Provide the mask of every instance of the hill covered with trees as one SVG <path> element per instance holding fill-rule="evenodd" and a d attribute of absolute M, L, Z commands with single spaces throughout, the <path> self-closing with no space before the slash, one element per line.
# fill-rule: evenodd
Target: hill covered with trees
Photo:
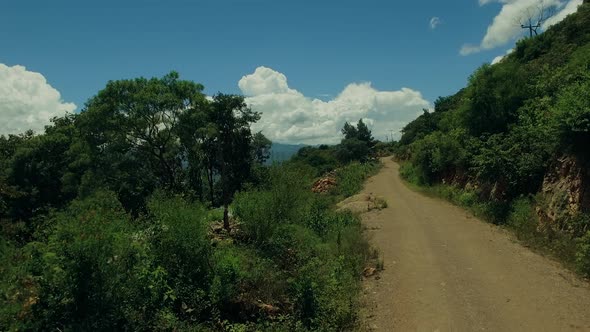
<path fill-rule="evenodd" d="M 406 126 L 396 148 L 397 158 L 404 161 L 401 174 L 410 181 L 424 186 L 462 205 L 472 208 L 478 214 L 496 223 L 506 224 L 515 229 L 520 238 L 551 252 L 576 266 L 582 273 L 590 273 L 590 122 L 590 12 L 590 4 L 585 3 L 573 14 L 538 36 L 519 41 L 510 55 L 495 65 L 485 64 L 473 73 L 466 87 L 453 95 L 436 100 L 433 113 L 428 111 Z"/>
<path fill-rule="evenodd" d="M 57 118 L 40 135 L 32 132 L 0 137 L 0 330 L 49 330 L 64 331 L 139 330 L 219 330 L 236 331 L 259 330 L 342 330 L 357 325 L 361 273 L 374 255 L 363 235 L 359 219 L 350 213 L 336 212 L 332 208 L 338 199 L 354 194 L 377 165 L 370 162 L 369 153 L 374 143 L 368 128 L 360 121 L 357 127 L 346 124 L 343 145 L 303 148 L 293 160 L 278 165 L 266 166 L 272 143 L 261 133 L 253 133 L 249 126 L 261 117 L 247 107 L 242 96 L 220 94 L 206 99 L 202 85 L 181 79 L 173 72 L 161 78 L 112 81 L 87 102 L 82 112 Z M 335 169 L 338 185 L 325 194 L 312 194 L 311 187 L 316 177 Z"/>

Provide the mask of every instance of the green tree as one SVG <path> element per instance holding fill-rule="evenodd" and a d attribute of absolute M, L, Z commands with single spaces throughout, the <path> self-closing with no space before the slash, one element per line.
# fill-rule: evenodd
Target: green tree
<path fill-rule="evenodd" d="M 228 208 L 234 193 L 241 188 L 242 184 L 248 179 L 251 173 L 252 159 L 252 136 L 250 125 L 260 119 L 260 115 L 249 108 L 246 104 L 243 96 L 221 94 L 217 94 L 213 98 L 209 112 L 209 120 L 215 128 L 214 143 L 217 154 L 217 165 L 221 186 L 221 202 L 224 208 L 224 227 L 229 230 L 230 226 L 229 221 Z"/>
<path fill-rule="evenodd" d="M 257 132 L 252 139 L 252 152 L 253 154 L 252 159 L 257 163 L 261 165 L 265 163 L 270 157 L 270 151 L 272 142 L 267 138 L 260 132 Z"/>
<path fill-rule="evenodd" d="M 341 131 L 344 136 L 344 139 L 347 139 L 358 138 L 358 133 L 357 128 L 347 122 L 346 121 Z"/>
<path fill-rule="evenodd" d="M 370 151 L 368 146 L 367 146 L 366 142 L 360 140 L 356 138 L 351 138 L 349 139 L 343 139 L 336 149 L 336 156 L 340 162 L 347 163 L 355 160 L 362 161 L 366 161 Z"/>
<path fill-rule="evenodd" d="M 375 143 L 371 131 L 360 118 L 356 127 L 346 122 L 341 131 L 344 137 L 340 144 L 336 150 L 336 157 L 342 162 L 347 163 L 354 160 L 366 161 Z"/>
<path fill-rule="evenodd" d="M 20 136 L 13 136 L 5 142 L 6 153 L 10 153 L 9 159 L 5 159 L 5 189 L 13 188 L 7 192 L 19 192 L 20 194 L 11 196 L 10 205 L 10 217 L 16 220 L 20 219 L 28 221 L 33 217 L 48 211 L 49 209 L 62 207 L 75 196 L 63 190 L 62 179 L 67 172 L 70 159 L 67 152 L 76 138 L 74 123 L 75 115 L 68 115 L 61 118 L 52 118 L 52 125 L 46 127 L 46 134 L 34 136 L 30 133 Z"/>
<path fill-rule="evenodd" d="M 438 121 L 440 117 L 438 114 L 434 114 L 423 108 L 423 113 L 417 118 L 413 121 L 407 124 L 402 130 L 402 136 L 399 142 L 403 145 L 407 145 L 415 141 L 422 138 L 438 129 Z"/>
<path fill-rule="evenodd" d="M 184 176 L 182 152 L 178 131 L 181 115 L 189 109 L 198 107 L 204 103 L 203 86 L 190 81 L 180 80 L 178 73 L 172 72 L 164 77 L 150 79 L 140 78 L 129 80 L 112 81 L 94 97 L 90 99 L 76 123 L 85 144 L 77 147 L 79 162 L 88 165 L 89 169 L 85 173 L 95 182 L 101 183 L 117 192 L 125 206 L 133 210 L 141 209 L 144 205 L 145 199 L 155 188 L 160 187 L 173 191 L 181 191 Z M 82 184 L 84 177 L 77 179 Z"/>
<path fill-rule="evenodd" d="M 375 143 L 374 139 L 370 130 L 367 126 L 362 120 L 363 119 L 359 119 L 356 130 L 357 134 L 357 139 L 361 141 L 366 143 L 368 148 L 372 148 L 373 147 Z"/>
<path fill-rule="evenodd" d="M 566 142 L 580 147 L 579 151 L 587 151 L 587 143 L 590 142 L 590 79 L 583 82 L 573 84 L 563 89 L 558 98 L 555 107 L 558 125 Z"/>

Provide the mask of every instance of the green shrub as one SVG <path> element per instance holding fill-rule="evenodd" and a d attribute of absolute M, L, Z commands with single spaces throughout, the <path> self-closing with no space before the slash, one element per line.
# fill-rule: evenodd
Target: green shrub
<path fill-rule="evenodd" d="M 327 234 L 334 223 L 333 212 L 330 211 L 333 202 L 331 197 L 316 194 L 304 208 L 305 210 L 302 221 L 303 225 L 312 230 L 321 237 L 323 237 Z"/>
<path fill-rule="evenodd" d="M 247 247 L 223 246 L 216 250 L 213 261 L 213 274 L 210 295 L 214 309 L 213 313 L 216 320 L 241 321 L 251 320 L 255 317 L 267 318 L 267 313 L 260 309 L 260 304 L 272 305 L 281 310 L 285 310 L 285 303 L 288 303 L 286 291 L 286 278 L 271 260 L 266 258 L 258 252 Z"/>
<path fill-rule="evenodd" d="M 410 162 L 403 162 L 400 166 L 399 174 L 403 179 L 412 184 L 417 185 L 425 185 L 426 181 L 424 176 L 419 169 Z"/>
<path fill-rule="evenodd" d="M 585 235 L 590 229 L 590 214 L 584 213 L 579 213 L 568 219 L 569 230 L 571 234 L 575 237 L 581 237 Z"/>
<path fill-rule="evenodd" d="M 582 274 L 590 275 L 590 230 L 586 234 L 579 239 L 577 245 L 577 249 L 575 257 L 577 267 Z"/>
<path fill-rule="evenodd" d="M 473 206 L 477 201 L 477 196 L 475 192 L 467 191 L 462 191 L 457 198 L 458 203 L 462 206 L 469 207 Z"/>
<path fill-rule="evenodd" d="M 241 229 L 251 241 L 260 245 L 264 243 L 267 239 L 271 237 L 275 229 L 280 223 L 272 218 L 272 212 L 271 210 L 273 197 L 271 192 L 266 191 L 250 191 L 238 193 L 235 197 L 232 207 L 233 212 L 239 219 L 241 223 Z"/>
<path fill-rule="evenodd" d="M 293 224 L 288 224 L 279 227 L 269 240 L 264 254 L 275 261 L 279 266 L 285 269 L 295 269 L 310 259 L 319 255 L 322 242 L 320 238 L 311 230 L 301 225 Z"/>
<path fill-rule="evenodd" d="M 284 166 L 274 166 L 270 172 L 270 180 L 268 186 L 261 190 L 257 190 L 242 192 L 237 194 L 232 205 L 232 209 L 242 222 L 242 226 L 245 233 L 250 240 L 258 244 L 263 244 L 267 239 L 271 237 L 276 227 L 282 224 L 293 222 L 301 220 L 304 212 L 304 207 L 307 206 L 312 196 L 306 184 L 306 175 L 290 167 Z"/>
<path fill-rule="evenodd" d="M 313 330 L 329 331 L 349 328 L 355 324 L 358 306 L 357 299 L 359 282 L 351 275 L 343 271 L 343 257 L 338 259 L 326 261 L 318 258 L 310 260 L 300 268 L 293 282 L 294 301 L 296 317 L 307 327 Z"/>
<path fill-rule="evenodd" d="M 556 107 L 556 112 L 557 120 L 564 135 L 570 144 L 583 145 L 587 142 L 590 135 L 590 79 L 586 78 L 585 82 L 573 84 L 563 89 L 557 100 Z"/>
<path fill-rule="evenodd" d="M 164 271 L 151 264 L 147 243 L 143 239 L 135 237 L 129 218 L 114 195 L 109 192 L 98 192 L 84 200 L 73 202 L 65 212 L 56 214 L 54 231 L 49 237 L 47 244 L 32 242 L 23 249 L 31 259 L 25 263 L 28 273 L 24 281 L 31 292 L 30 297 L 22 305 L 22 328 L 28 330 L 54 329 L 93 330 L 119 329 L 124 327 L 147 328 L 150 320 L 166 302 L 170 300 Z"/>
<path fill-rule="evenodd" d="M 213 270 L 213 277 L 210 292 L 211 302 L 220 309 L 229 305 L 231 301 L 236 299 L 241 289 L 241 284 L 244 277 L 244 259 L 240 253 L 232 248 L 224 248 L 216 252 L 213 260 L 215 263 Z"/>
<path fill-rule="evenodd" d="M 507 223 L 508 226 L 515 230 L 517 237 L 522 240 L 532 240 L 535 236 L 537 234 L 538 218 L 534 212 L 533 204 L 530 198 L 524 197 L 520 197 L 513 202 Z"/>
<path fill-rule="evenodd" d="M 419 175 L 418 179 L 421 183 L 430 184 L 439 179 L 447 171 L 461 168 L 466 162 L 466 152 L 462 144 L 465 139 L 465 132 L 461 129 L 457 129 L 448 133 L 444 133 L 437 131 L 426 136 L 416 141 L 411 144 L 411 163 L 419 170 L 415 173 Z"/>
<path fill-rule="evenodd" d="M 323 145 L 318 147 L 303 147 L 298 152 L 291 160 L 289 164 L 297 165 L 301 169 L 303 165 L 310 166 L 314 173 L 313 176 L 320 176 L 335 169 L 340 165 L 336 157 L 336 151 L 335 147 Z"/>
<path fill-rule="evenodd" d="M 179 197 L 167 197 L 161 193 L 157 193 L 150 199 L 148 206 L 150 227 L 137 235 L 147 237 L 151 243 L 156 264 L 166 270 L 166 279 L 173 293 L 174 306 L 179 313 L 179 317 L 192 318 L 205 314 L 208 307 L 206 296 L 210 281 L 210 270 L 211 248 L 207 233 L 205 221 L 207 214 L 202 205 L 189 203 Z"/>
<path fill-rule="evenodd" d="M 371 163 L 359 163 L 355 162 L 337 170 L 337 180 L 336 193 L 344 197 L 349 197 L 357 193 L 361 190 L 366 179 L 378 170 L 378 166 Z"/>

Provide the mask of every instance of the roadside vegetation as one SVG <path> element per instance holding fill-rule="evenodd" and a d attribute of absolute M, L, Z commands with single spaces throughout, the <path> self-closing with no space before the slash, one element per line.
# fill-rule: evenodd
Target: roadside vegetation
<path fill-rule="evenodd" d="M 359 191 L 365 178 L 378 168 L 372 157 L 375 143 L 365 123 L 344 126 L 342 143 L 334 146 L 305 147 L 289 162 L 267 166 L 271 141 L 249 129 L 261 116 L 248 108 L 241 96 L 219 94 L 208 100 L 201 92 L 204 86 L 182 79 L 174 72 L 161 78 L 113 81 L 88 101 L 82 112 L 55 119 L 44 133 L 0 136 L 0 330 L 23 331 L 179 330 L 202 331 L 337 331 L 354 328 L 358 319 L 360 281 L 363 270 L 374 255 L 363 235 L 359 217 L 332 209 L 338 200 Z M 333 170 L 337 175 L 337 184 L 328 192 L 319 195 L 310 191 L 315 179 Z"/>
<path fill-rule="evenodd" d="M 550 252 L 583 274 L 590 275 L 590 167 L 590 73 L 590 5 L 582 4 L 578 11 L 538 36 L 520 41 L 516 45 L 514 52 L 495 65 L 484 65 L 473 73 L 467 86 L 454 95 L 437 99 L 433 112 L 426 111 L 403 129 L 403 135 L 395 148 L 396 158 L 402 162 L 401 175 L 411 183 L 427 188 L 426 190 L 470 209 L 477 215 L 494 223 L 508 226 L 526 243 L 541 250 Z"/>

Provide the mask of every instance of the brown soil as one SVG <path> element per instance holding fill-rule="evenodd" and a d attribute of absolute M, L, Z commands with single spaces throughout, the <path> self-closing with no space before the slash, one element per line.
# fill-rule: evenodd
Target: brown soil
<path fill-rule="evenodd" d="M 367 278 L 364 284 L 364 300 L 365 304 L 363 326 L 365 330 L 391 331 L 590 331 L 590 285 L 555 262 L 531 251 L 516 242 L 509 233 L 496 226 L 480 221 L 467 212 L 444 201 L 428 197 L 409 189 L 398 176 L 398 165 L 388 158 L 382 158 L 384 166 L 380 173 L 368 180 L 364 192 L 382 196 L 387 200 L 388 208 L 363 214 L 363 219 L 370 235 L 372 244 L 380 250 L 385 269 L 377 275 Z"/>

